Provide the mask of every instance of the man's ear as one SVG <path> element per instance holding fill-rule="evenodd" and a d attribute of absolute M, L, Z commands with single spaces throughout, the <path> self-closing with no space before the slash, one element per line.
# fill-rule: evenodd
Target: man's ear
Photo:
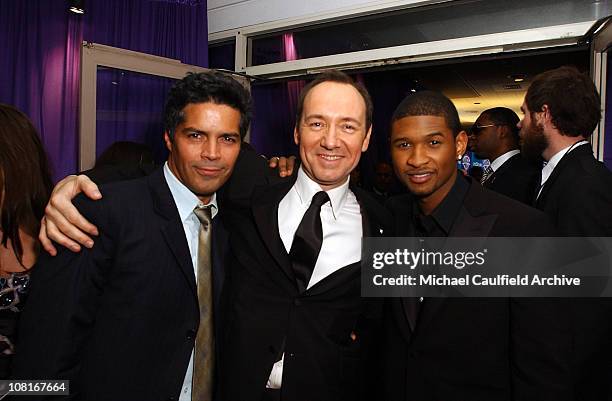
<path fill-rule="evenodd" d="M 300 136 L 298 128 L 296 123 L 296 126 L 294 128 L 294 141 L 296 145 L 299 145 L 299 140 Z"/>
<path fill-rule="evenodd" d="M 467 131 L 462 130 L 457 134 L 455 138 L 456 152 L 456 159 L 458 159 L 465 153 L 467 146 L 468 140 L 468 136 L 466 132 Z"/>
<path fill-rule="evenodd" d="M 363 152 L 367 151 L 367 150 L 369 146 L 371 135 L 372 130 L 372 126 L 371 125 L 367 132 L 363 142 L 361 151 Z"/>
<path fill-rule="evenodd" d="M 164 141 L 168 150 L 168 151 L 172 152 L 172 148 L 173 142 L 171 137 L 167 130 L 164 133 Z"/>

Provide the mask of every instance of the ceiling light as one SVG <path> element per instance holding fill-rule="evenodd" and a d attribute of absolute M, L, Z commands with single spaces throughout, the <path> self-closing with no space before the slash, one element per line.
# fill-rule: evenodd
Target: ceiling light
<path fill-rule="evenodd" d="M 85 13 L 84 0 L 70 0 L 70 4 L 69 11 L 70 11 L 76 14 L 83 14 Z"/>
<path fill-rule="evenodd" d="M 515 82 L 522 82 L 525 80 L 526 76 L 526 74 L 512 74 L 507 77 Z"/>

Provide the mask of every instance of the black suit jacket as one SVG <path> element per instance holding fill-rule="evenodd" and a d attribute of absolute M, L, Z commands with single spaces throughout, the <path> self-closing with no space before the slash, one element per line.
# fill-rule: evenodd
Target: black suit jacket
<path fill-rule="evenodd" d="M 281 399 L 287 401 L 326 401 L 357 400 L 368 397 L 361 391 L 366 382 L 362 377 L 371 351 L 376 354 L 373 339 L 380 324 L 381 301 L 360 297 L 360 263 L 344 266 L 301 294 L 298 290 L 288 255 L 279 236 L 277 212 L 279 203 L 294 184 L 294 179 L 264 189 L 253 197 L 252 208 L 244 210 L 230 219 L 232 227 L 230 275 L 227 283 L 229 308 L 221 377 L 224 400 L 261 401 L 273 365 L 283 352 L 285 356 L 282 382 Z M 351 188 L 360 202 L 363 221 L 364 236 L 381 235 L 385 229 L 387 217 L 386 212 L 362 190 Z M 351 340 L 351 331 L 357 335 L 356 341 Z M 368 383 L 379 389 L 369 376 Z"/>
<path fill-rule="evenodd" d="M 549 301 L 500 298 L 428 298 L 421 303 L 416 326 L 411 326 L 408 311 L 414 299 L 396 299 L 389 299 L 385 308 L 384 393 L 384 399 L 388 401 L 453 401 L 566 400 L 569 369 L 566 359 L 569 352 L 569 342 L 566 324 L 556 304 Z M 545 215 L 529 207 L 481 187 L 478 183 L 472 180 L 461 209 L 450 233 L 453 237 L 471 237 L 541 235 L 551 235 L 551 227 Z M 388 204 L 396 223 L 396 236 L 414 236 L 410 221 L 412 199 L 409 195 L 391 199 Z"/>
<path fill-rule="evenodd" d="M 532 201 L 540 179 L 541 168 L 525 159 L 520 153 L 513 156 L 500 166 L 483 184 L 484 187 L 507 196 L 520 202 L 531 205 Z"/>
<path fill-rule="evenodd" d="M 612 173 L 601 163 L 594 159 L 590 145 L 581 145 L 562 158 L 543 187 L 535 205 L 548 215 L 562 234 L 570 236 L 612 236 Z M 577 400 L 612 400 L 612 301 L 608 298 L 568 299 L 568 319 L 572 322 L 573 342 L 573 355 L 572 366 L 575 384 L 575 396 Z"/>
<path fill-rule="evenodd" d="M 147 177 L 102 187 L 103 198 L 98 202 L 79 197 L 76 204 L 85 217 L 99 227 L 101 233 L 92 249 L 76 253 L 62 248 L 56 258 L 43 254 L 32 274 L 31 293 L 21 319 L 19 350 L 16 356 L 14 375 L 19 378 L 69 379 L 73 398 L 88 400 L 141 400 L 145 401 L 177 399 L 182 385 L 194 343 L 199 317 L 194 269 L 179 215 L 161 168 Z M 221 207 L 220 213 L 213 221 L 213 271 L 216 317 L 221 315 L 218 305 L 224 274 L 222 266 L 227 239 Z M 220 323 L 216 327 L 218 339 L 223 337 Z"/>

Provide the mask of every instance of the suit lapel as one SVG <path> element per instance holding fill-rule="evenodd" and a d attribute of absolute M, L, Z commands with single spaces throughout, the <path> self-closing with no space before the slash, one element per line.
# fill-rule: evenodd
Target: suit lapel
<path fill-rule="evenodd" d="M 449 237 L 481 237 L 485 241 L 492 229 L 498 217 L 498 214 L 486 214 L 486 200 L 483 194 L 484 189 L 479 185 L 475 181 L 471 180 L 470 187 L 466 196 L 459 214 L 452 227 Z M 416 328 L 417 332 L 423 330 L 431 321 L 440 308 L 443 307 L 448 300 L 447 298 L 428 298 L 421 305 L 418 324 Z"/>
<path fill-rule="evenodd" d="M 294 285 L 295 279 L 290 259 L 279 234 L 278 217 L 278 211 L 279 203 L 292 187 L 295 181 L 295 177 L 275 185 L 266 187 L 265 192 L 258 196 L 253 197 L 252 208 L 253 216 L 260 235 L 268 251 L 281 269 Z"/>
<path fill-rule="evenodd" d="M 383 235 L 386 228 L 381 225 L 374 216 L 375 208 L 380 208 L 381 206 L 358 188 L 351 186 L 349 188 L 355 196 L 360 206 L 360 210 L 362 222 L 362 237 L 378 237 Z M 344 266 L 323 279 L 304 292 L 309 295 L 315 295 L 323 293 L 336 287 L 339 283 L 354 279 L 359 279 L 359 275 L 361 271 L 361 261 L 359 262 Z"/>
<path fill-rule="evenodd" d="M 182 224 L 177 208 L 163 174 L 163 168 L 159 168 L 148 177 L 148 183 L 156 213 L 166 221 L 162 225 L 162 234 L 167 244 L 175 258 L 178 267 L 186 279 L 193 294 L 197 300 L 197 293 L 194 269 L 192 265 L 190 253 Z"/>

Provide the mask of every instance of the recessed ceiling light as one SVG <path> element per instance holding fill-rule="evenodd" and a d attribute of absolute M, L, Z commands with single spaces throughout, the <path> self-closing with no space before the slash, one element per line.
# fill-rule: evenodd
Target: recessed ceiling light
<path fill-rule="evenodd" d="M 507 77 L 515 82 L 522 82 L 525 80 L 526 76 L 526 74 L 512 74 Z"/>
<path fill-rule="evenodd" d="M 70 4 L 69 11 L 70 11 L 76 14 L 83 14 L 85 13 L 84 0 L 70 0 Z"/>
<path fill-rule="evenodd" d="M 478 102 L 474 102 L 474 105 L 479 105 L 482 103 Z"/>

